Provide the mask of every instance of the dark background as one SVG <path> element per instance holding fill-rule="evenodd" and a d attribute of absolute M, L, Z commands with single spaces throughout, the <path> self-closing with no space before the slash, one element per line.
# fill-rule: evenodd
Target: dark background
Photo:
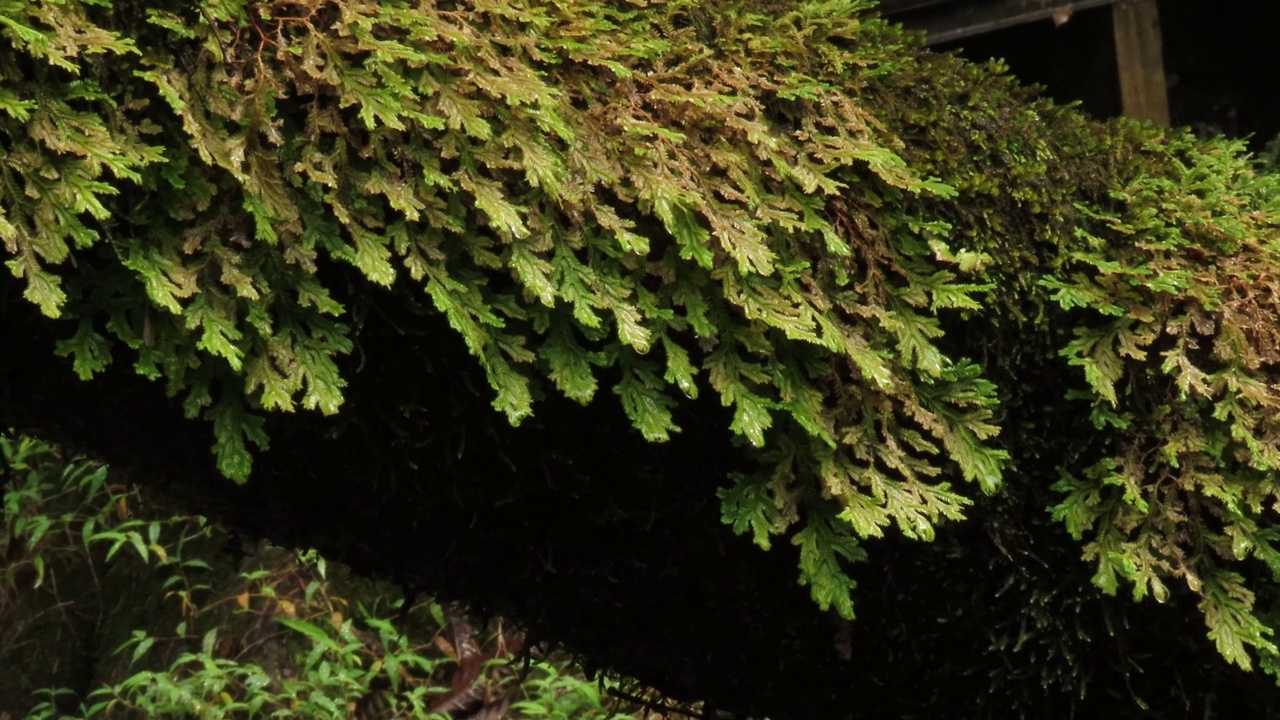
<path fill-rule="evenodd" d="M 1272 0 L 1231 0 L 1211 3 L 1186 0 L 1167 0 L 1159 3 L 1172 122 L 1176 125 L 1189 125 L 1204 133 L 1218 131 L 1234 137 L 1248 137 L 1252 148 L 1258 150 L 1280 132 L 1280 5 Z M 1084 109 L 1099 118 L 1120 115 L 1120 102 L 1109 6 L 1075 12 L 1067 23 L 1057 28 L 1050 19 L 936 46 L 938 50 L 955 51 L 972 60 L 1003 58 L 1018 78 L 1043 86 L 1049 95 L 1060 102 L 1079 101 Z"/>

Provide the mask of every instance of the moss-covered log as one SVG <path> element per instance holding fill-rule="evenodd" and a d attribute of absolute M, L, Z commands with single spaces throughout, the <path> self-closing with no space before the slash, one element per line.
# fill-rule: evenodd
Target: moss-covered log
<path fill-rule="evenodd" d="M 318 548 L 361 569 L 505 613 L 604 665 L 726 709 L 786 718 L 932 714 L 943 706 L 967 717 L 1065 716 L 1147 705 L 1169 717 L 1204 711 L 1261 716 L 1280 700 L 1272 679 L 1239 668 L 1272 670 L 1277 428 L 1276 182 L 1231 145 L 1123 122 L 1098 123 L 1039 99 L 994 69 L 928 53 L 861 3 L 424 3 L 329 0 L 104 6 L 100 3 L 0 2 L 9 49 L 0 54 L 0 228 L 13 276 L 0 281 L 0 422 L 91 449 L 245 532 Z"/>

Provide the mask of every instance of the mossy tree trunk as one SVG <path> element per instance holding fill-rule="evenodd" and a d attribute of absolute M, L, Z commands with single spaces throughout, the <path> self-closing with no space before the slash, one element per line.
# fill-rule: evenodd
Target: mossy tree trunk
<path fill-rule="evenodd" d="M 0 60 L 8 153 L 0 205 L 12 276 L 0 280 L 0 422 L 94 451 L 246 533 L 317 548 L 364 571 L 502 612 L 601 663 L 678 694 L 776 718 L 900 715 L 947 708 L 976 717 L 1113 712 L 1117 696 L 1176 716 L 1197 702 L 1254 716 L 1276 703 L 1273 681 L 1229 666 L 1272 668 L 1270 567 L 1280 567 L 1266 510 L 1277 498 L 1275 239 L 1276 184 L 1232 146 L 1126 122 L 1098 123 L 1037 98 L 997 71 L 930 54 L 860 3 L 427 6 L 340 0 L 158 7 L 25 3 L 2 6 L 15 47 Z M 1111 598 L 1122 585 L 1150 605 Z"/>

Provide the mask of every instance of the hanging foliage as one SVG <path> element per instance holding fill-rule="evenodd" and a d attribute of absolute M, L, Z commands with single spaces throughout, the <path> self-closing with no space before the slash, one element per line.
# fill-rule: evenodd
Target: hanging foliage
<path fill-rule="evenodd" d="M 1249 668 L 1253 651 L 1271 668 L 1277 652 L 1243 569 L 1253 559 L 1280 573 L 1275 527 L 1280 431 L 1276 421 L 1276 180 L 1255 170 L 1239 146 L 1124 123 L 1098 124 L 1018 90 L 1001 72 L 923 53 L 918 41 L 874 16 L 871 1 L 717 2 L 222 0 L 202 4 L 0 0 L 0 143 L 0 236 L 28 300 L 67 331 L 57 349 L 86 380 L 113 363 L 130 364 L 211 425 L 217 468 L 235 482 L 251 481 L 254 451 L 270 442 L 262 419 L 270 413 L 341 413 L 346 384 L 339 360 L 355 351 L 363 320 L 338 266 L 351 267 L 369 287 L 414 286 L 460 337 L 490 383 L 493 408 L 515 426 L 538 412 L 538 399 L 557 392 L 579 403 L 616 403 L 643 439 L 659 444 L 680 431 L 678 410 L 693 397 L 715 398 L 752 469 L 730 476 L 721 494 L 725 522 L 766 548 L 779 536 L 799 545 L 800 577 L 821 607 L 854 616 L 850 563 L 868 557 L 867 540 L 893 533 L 927 542 L 941 523 L 961 520 L 976 496 L 1019 482 L 1036 429 L 1002 426 L 1003 406 L 1025 398 L 1037 372 L 1070 372 L 1064 407 L 1087 403 L 1093 421 L 1059 458 L 1054 515 L 1083 545 L 1101 590 L 1163 600 L 1177 582 L 1198 596 L 1211 634 L 1226 659 Z"/>

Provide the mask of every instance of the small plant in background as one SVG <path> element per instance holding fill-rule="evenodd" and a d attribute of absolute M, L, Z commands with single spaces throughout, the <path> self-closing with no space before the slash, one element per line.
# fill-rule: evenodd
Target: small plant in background
<path fill-rule="evenodd" d="M 260 545 L 237 559 L 226 549 L 238 542 L 201 517 L 166 514 L 164 504 L 114 480 L 104 464 L 62 454 L 57 447 L 31 438 L 0 434 L 4 495 L 4 529 L 0 545 L 5 560 L 0 611 L 0 666 L 6 669 L 0 714 L 37 720 L 69 718 L 392 718 L 528 718 L 611 720 L 644 716 L 646 710 L 617 702 L 628 695 L 615 687 L 611 696 L 560 657 L 524 647 L 523 634 L 506 629 L 500 621 L 475 627 L 461 609 L 426 600 L 404 608 L 390 586 L 361 579 L 316 553 Z M 58 672 L 67 657 L 82 658 L 73 674 Z"/>

